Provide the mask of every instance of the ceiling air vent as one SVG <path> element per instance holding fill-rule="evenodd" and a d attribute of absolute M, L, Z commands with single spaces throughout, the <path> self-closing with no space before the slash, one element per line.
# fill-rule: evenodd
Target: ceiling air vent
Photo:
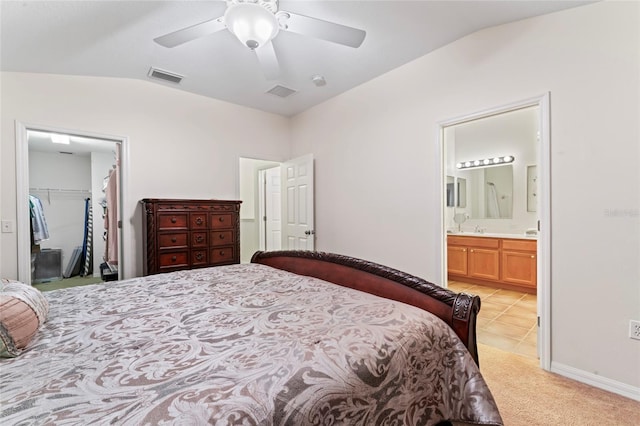
<path fill-rule="evenodd" d="M 184 77 L 178 74 L 155 68 L 151 67 L 149 71 L 148 76 L 154 78 L 162 80 L 176 84 L 180 83 Z"/>
<path fill-rule="evenodd" d="M 295 90 L 279 85 L 277 85 L 272 88 L 265 93 L 273 94 L 282 98 L 285 98 L 297 92 Z"/>

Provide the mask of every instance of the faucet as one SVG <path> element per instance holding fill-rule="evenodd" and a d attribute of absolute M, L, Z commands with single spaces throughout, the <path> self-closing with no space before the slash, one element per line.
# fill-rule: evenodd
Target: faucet
<path fill-rule="evenodd" d="M 483 232 L 484 234 L 485 228 L 482 228 L 478 225 L 476 225 L 475 228 L 474 232 L 482 234 Z"/>

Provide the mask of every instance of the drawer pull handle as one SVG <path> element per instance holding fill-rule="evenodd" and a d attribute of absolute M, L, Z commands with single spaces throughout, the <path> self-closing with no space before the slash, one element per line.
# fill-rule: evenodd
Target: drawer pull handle
<path fill-rule="evenodd" d="M 531 255 L 531 259 L 534 259 L 536 257 L 533 255 Z"/>
<path fill-rule="evenodd" d="M 203 219 L 202 217 L 198 217 L 196 220 L 196 224 L 198 225 L 202 225 L 203 223 Z"/>
<path fill-rule="evenodd" d="M 176 243 L 177 241 L 177 240 L 174 236 L 171 240 L 172 243 Z"/>
<path fill-rule="evenodd" d="M 462 252 L 466 252 L 466 249 L 462 249 Z"/>
<path fill-rule="evenodd" d="M 198 235 L 196 238 L 196 242 L 198 242 L 199 243 L 203 241 L 203 237 L 202 235 Z"/>
<path fill-rule="evenodd" d="M 171 219 L 171 223 L 174 223 L 174 225 L 177 221 L 176 217 L 172 217 Z"/>
<path fill-rule="evenodd" d="M 469 251 L 473 253 L 475 251 L 472 249 Z"/>
<path fill-rule="evenodd" d="M 223 234 L 219 234 L 219 238 L 222 239 L 226 238 L 225 237 L 225 235 Z"/>
<path fill-rule="evenodd" d="M 224 222 L 224 218 L 222 215 L 220 218 L 219 216 L 219 221 L 222 222 Z"/>
<path fill-rule="evenodd" d="M 225 252 L 223 251 L 221 251 L 219 252 L 220 256 L 224 256 L 225 254 Z"/>
<path fill-rule="evenodd" d="M 172 256 L 171 260 L 173 261 L 171 262 L 175 262 L 177 259 L 177 257 L 176 256 Z"/>
<path fill-rule="evenodd" d="M 203 259 L 203 255 L 202 253 L 198 253 L 196 256 L 196 259 L 199 261 Z"/>

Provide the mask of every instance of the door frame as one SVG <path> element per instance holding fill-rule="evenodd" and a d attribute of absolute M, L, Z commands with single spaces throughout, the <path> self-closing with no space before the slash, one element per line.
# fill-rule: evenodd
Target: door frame
<path fill-rule="evenodd" d="M 444 155 L 444 129 L 451 126 L 528 107 L 538 106 L 539 122 L 539 134 L 537 158 L 538 172 L 538 185 L 537 210 L 538 214 L 537 277 L 538 351 L 540 362 L 540 367 L 549 372 L 551 365 L 551 233 L 551 204 L 550 117 L 550 92 L 541 95 L 512 103 L 446 120 L 438 123 L 438 145 L 440 160 L 440 242 L 441 258 L 443 262 L 441 266 L 441 283 L 447 283 L 447 258 L 445 212 L 445 195 L 446 167 Z"/>
<path fill-rule="evenodd" d="M 120 145 L 120 192 L 119 203 L 120 223 L 118 247 L 119 279 L 129 278 L 132 274 L 127 270 L 128 266 L 126 254 L 130 252 L 128 246 L 124 243 L 132 241 L 131 234 L 132 230 L 129 221 L 125 220 L 123 214 L 124 200 L 128 200 L 129 152 L 128 138 L 123 136 L 101 134 L 92 132 L 41 125 L 32 124 L 16 121 L 15 126 L 16 170 L 16 209 L 17 217 L 16 221 L 17 239 L 17 264 L 18 280 L 31 285 L 31 269 L 29 213 L 28 201 L 29 191 L 29 164 L 28 131 L 35 131 L 64 134 L 95 139 L 103 139 Z"/>

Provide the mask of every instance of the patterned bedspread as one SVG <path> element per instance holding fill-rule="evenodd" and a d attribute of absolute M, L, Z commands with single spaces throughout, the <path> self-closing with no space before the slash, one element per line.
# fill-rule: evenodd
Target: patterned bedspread
<path fill-rule="evenodd" d="M 8 425 L 73 424 L 174 425 L 432 425 L 444 420 L 493 425 L 503 424 L 494 401 L 470 354 L 452 331 L 436 317 L 417 308 L 318 280 L 255 264 L 245 264 L 170 273 L 44 293 L 51 304 L 48 320 L 25 352 L 16 358 L 0 360 L 0 423 Z"/>

